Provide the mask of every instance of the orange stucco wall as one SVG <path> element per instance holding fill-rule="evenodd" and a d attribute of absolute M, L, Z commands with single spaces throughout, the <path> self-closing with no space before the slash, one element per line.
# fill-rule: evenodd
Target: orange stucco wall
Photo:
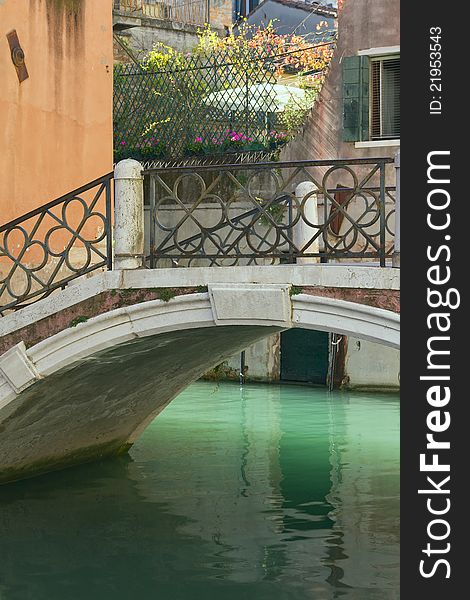
<path fill-rule="evenodd" d="M 112 69 L 113 59 L 112 36 L 112 0 L 0 0 L 0 224 L 19 216 L 112 170 Z M 20 84 L 10 54 L 7 33 L 15 29 L 24 52 L 29 78 Z"/>

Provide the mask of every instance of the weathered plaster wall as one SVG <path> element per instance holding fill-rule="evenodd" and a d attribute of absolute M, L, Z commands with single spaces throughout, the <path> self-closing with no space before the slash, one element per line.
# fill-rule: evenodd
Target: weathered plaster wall
<path fill-rule="evenodd" d="M 134 56 L 140 59 L 144 58 L 156 43 L 162 43 L 181 52 L 188 52 L 198 44 L 198 31 L 204 26 L 190 23 L 184 23 L 174 18 L 167 20 L 144 15 L 140 12 L 128 13 L 121 11 L 115 11 L 114 23 L 127 23 L 130 28 L 119 31 L 119 36 L 129 48 Z M 230 27 L 232 23 L 232 0 L 211 0 L 210 7 L 210 24 L 213 30 L 217 31 L 220 35 L 224 35 L 225 27 Z M 131 57 L 126 53 L 118 43 L 114 41 L 114 62 L 128 63 L 132 61 Z"/>
<path fill-rule="evenodd" d="M 2 152 L 0 159 L 0 222 L 8 221 L 110 171 L 112 166 L 112 3 L 90 0 L 3 0 L 0 4 L 0 135 Z M 17 31 L 25 56 L 29 77 L 20 84 L 10 57 L 10 51 L 6 36 L 13 28 Z"/>
<path fill-rule="evenodd" d="M 280 334 L 275 334 L 259 341 L 245 349 L 245 381 L 255 381 L 272 382 L 279 381 L 280 377 Z M 240 352 L 226 360 L 228 367 L 234 372 L 239 374 L 241 365 L 241 359 Z"/>
<path fill-rule="evenodd" d="M 144 59 L 156 43 L 162 43 L 175 49 L 182 52 L 190 51 L 198 43 L 197 31 L 198 27 L 193 25 L 184 24 L 176 22 L 149 18 L 135 19 L 139 25 L 120 32 L 119 36 L 128 47 L 133 55 L 139 59 Z M 114 61 L 120 63 L 128 63 L 133 62 L 131 58 L 115 40 L 114 43 Z"/>
<path fill-rule="evenodd" d="M 380 389 L 395 390 L 400 387 L 400 355 L 399 350 L 364 340 L 351 337 L 347 339 L 346 358 L 344 368 L 344 374 L 341 387 L 349 389 Z M 247 381 L 277 382 L 280 378 L 280 334 L 275 334 L 256 343 L 245 350 L 245 363 L 248 368 L 245 375 Z M 238 379 L 240 370 L 240 353 L 228 358 L 226 363 L 230 371 L 230 377 L 224 377 L 224 369 L 220 374 L 222 379 Z"/>
<path fill-rule="evenodd" d="M 386 156 L 393 156 L 398 148 L 389 146 L 356 149 L 354 142 L 342 142 L 342 57 L 356 55 L 359 50 L 399 45 L 400 3 L 396 0 L 344 0 L 338 18 L 338 42 L 329 72 L 317 102 L 304 128 L 281 154 L 283 160 L 347 158 Z"/>
<path fill-rule="evenodd" d="M 400 356 L 398 350 L 363 340 L 350 337 L 348 340 L 348 345 L 345 364 L 345 378 L 343 383 L 344 387 L 351 388 L 386 388 L 395 389 L 400 387 Z"/>

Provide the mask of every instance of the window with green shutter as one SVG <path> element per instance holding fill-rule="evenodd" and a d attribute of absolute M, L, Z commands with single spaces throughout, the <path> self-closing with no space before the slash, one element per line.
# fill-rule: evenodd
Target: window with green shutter
<path fill-rule="evenodd" d="M 345 57 L 342 62 L 343 70 L 343 141 L 351 142 L 360 141 L 395 139 L 400 138 L 400 59 L 399 55 L 374 57 L 362 56 Z"/>

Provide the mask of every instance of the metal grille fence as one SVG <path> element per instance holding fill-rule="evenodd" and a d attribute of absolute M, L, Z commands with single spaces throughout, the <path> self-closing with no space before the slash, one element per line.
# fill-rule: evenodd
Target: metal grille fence
<path fill-rule="evenodd" d="M 151 169 L 147 171 L 147 262 L 149 267 L 235 265 L 353 261 L 358 262 L 375 262 L 384 267 L 393 252 L 395 200 L 395 176 L 392 159 L 372 159 L 308 161 Z"/>
<path fill-rule="evenodd" d="M 224 62 L 219 58 L 203 58 L 196 56 L 186 58 L 185 67 L 179 70 L 173 66 L 155 71 L 135 65 L 116 65 L 114 77 L 114 144 L 116 161 L 129 157 L 145 162 L 149 160 L 253 151 L 273 150 L 282 143 L 282 136 L 269 135 L 276 123 L 275 67 L 270 61 L 257 59 L 250 62 L 245 59 L 238 64 Z"/>

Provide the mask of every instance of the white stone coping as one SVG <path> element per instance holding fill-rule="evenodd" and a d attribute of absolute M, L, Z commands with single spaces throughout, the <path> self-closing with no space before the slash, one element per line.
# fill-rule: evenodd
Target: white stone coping
<path fill-rule="evenodd" d="M 312 264 L 313 265 L 294 265 L 172 268 L 111 271 L 85 276 L 72 281 L 66 288 L 25 308 L 0 318 L 0 337 L 11 333 L 104 292 L 117 289 L 132 289 L 174 287 L 192 287 L 226 283 L 237 284 L 251 283 L 264 284 L 284 284 L 298 286 L 314 286 L 368 289 L 400 290 L 400 269 L 374 267 Z"/>
<path fill-rule="evenodd" d="M 293 297 L 293 306 L 292 321 L 294 327 L 332 332 L 367 340 L 400 349 L 400 315 L 394 312 L 366 305 L 342 300 L 300 294 Z"/>
<path fill-rule="evenodd" d="M 385 139 L 381 140 L 375 140 L 367 141 L 355 142 L 355 148 L 361 149 L 362 148 L 388 147 L 400 147 L 400 139 Z"/>
<path fill-rule="evenodd" d="M 388 56 L 396 54 L 399 55 L 400 53 L 400 45 L 393 45 L 395 46 L 379 47 L 370 48 L 359 50 L 357 53 L 358 57 L 362 55 L 371 57 L 382 56 Z"/>

